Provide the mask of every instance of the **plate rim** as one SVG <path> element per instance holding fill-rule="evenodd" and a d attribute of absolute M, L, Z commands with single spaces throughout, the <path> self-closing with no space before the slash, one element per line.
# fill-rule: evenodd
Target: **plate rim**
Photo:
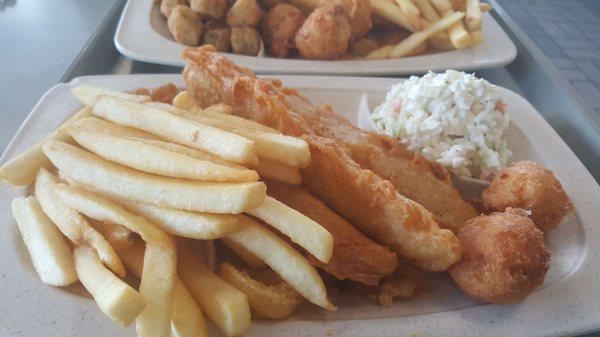
<path fill-rule="evenodd" d="M 519 323 L 525 325 L 533 323 L 520 319 L 534 313 L 534 318 L 529 316 L 528 320 L 539 319 L 532 335 L 559 335 L 589 332 L 600 328 L 600 302 L 594 300 L 594 296 L 577 296 L 568 299 L 581 301 L 579 309 L 587 313 L 577 324 L 557 323 L 554 317 L 549 317 L 535 312 L 539 307 L 531 307 L 533 302 L 548 295 L 550 291 L 562 293 L 555 289 L 566 284 L 564 280 L 549 288 L 538 291 L 521 304 L 508 306 L 487 305 L 422 315 L 386 318 L 375 318 L 355 320 L 320 321 L 298 320 L 277 323 L 257 321 L 253 322 L 252 335 L 272 329 L 276 332 L 274 325 L 284 329 L 292 335 L 298 335 L 310 332 L 320 336 L 324 329 L 338 332 L 342 335 L 369 331 L 369 335 L 388 336 L 402 331 L 407 332 L 426 330 L 420 326 L 429 324 L 430 332 L 438 328 L 450 335 L 461 335 L 467 332 L 482 331 L 486 334 L 497 335 L 510 330 L 498 330 L 498 321 L 495 326 L 493 321 L 508 316 L 517 315 L 516 321 L 500 322 L 501 326 L 509 329 Z M 13 152 L 19 138 L 26 137 L 22 134 L 33 116 L 50 107 L 46 106 L 54 95 L 79 83 L 92 83 L 102 80 L 109 79 L 118 82 L 124 78 L 136 80 L 142 83 L 144 79 L 158 77 L 167 81 L 181 81 L 181 74 L 141 74 L 139 75 L 97 75 L 76 78 L 69 82 L 55 85 L 44 94 L 27 117 L 0 158 L 0 162 L 4 162 L 7 156 Z M 600 285 L 580 279 L 584 271 L 592 278 L 600 273 L 600 253 L 590 251 L 590 243 L 600 247 L 600 231 L 587 216 L 582 222 L 585 234 L 586 246 L 580 265 L 569 277 L 574 277 L 578 283 L 577 291 L 592 290 L 591 294 L 600 289 Z M 400 79 L 368 78 L 353 78 L 334 76 L 284 76 L 278 76 L 284 84 L 306 81 L 316 88 L 346 89 L 368 87 L 372 83 L 392 84 Z M 553 133 L 551 142 L 558 142 L 563 151 L 567 151 L 569 160 L 574 160 L 572 170 L 585 180 L 581 185 L 586 188 L 584 197 L 600 197 L 600 188 L 591 175 L 564 142 L 536 110 L 521 96 L 505 88 L 507 93 L 515 96 L 536 113 L 532 115 L 537 127 Z M 596 206 L 578 203 L 584 207 L 577 212 Z M 428 320 L 427 324 L 416 324 L 414 320 Z M 564 288 L 567 292 L 574 289 Z M 347 85 L 341 87 L 342 82 Z"/>

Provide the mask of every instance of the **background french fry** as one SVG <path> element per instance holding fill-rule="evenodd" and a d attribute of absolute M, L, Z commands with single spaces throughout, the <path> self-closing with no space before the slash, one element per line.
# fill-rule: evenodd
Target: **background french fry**
<path fill-rule="evenodd" d="M 456 12 L 427 27 L 426 29 L 420 32 L 414 33 L 394 47 L 390 53 L 390 57 L 401 57 L 406 55 L 423 43 L 431 36 L 440 31 L 444 30 L 453 25 L 464 17 L 464 13 L 460 13 Z"/>
<path fill-rule="evenodd" d="M 222 238 L 221 242 L 239 257 L 243 261 L 249 266 L 255 270 L 259 270 L 267 268 L 267 265 L 259 258 L 241 245 L 227 238 Z"/>
<path fill-rule="evenodd" d="M 397 6 L 393 3 L 389 2 L 386 0 L 369 0 L 372 8 L 373 13 L 408 30 L 409 31 L 413 32 L 414 28 L 410 24 L 407 19 Z"/>
<path fill-rule="evenodd" d="M 86 246 L 81 246 L 74 249 L 75 265 L 79 279 L 84 286 L 91 294 L 101 310 L 114 321 L 123 326 L 128 326 L 142 311 L 146 305 L 140 294 L 124 282 L 118 278 L 102 265 L 96 253 L 90 248 Z"/>
<path fill-rule="evenodd" d="M 403 13 L 409 24 L 413 27 L 414 31 L 419 31 L 423 29 L 423 24 L 420 18 L 421 14 L 418 8 L 409 0 L 394 0 L 399 7 Z"/>
<path fill-rule="evenodd" d="M 482 14 L 479 5 L 480 5 L 479 0 L 466 0 L 466 17 L 465 19 L 467 27 L 470 32 L 481 31 L 482 26 L 481 21 Z"/>
<path fill-rule="evenodd" d="M 420 10 L 423 17 L 429 24 L 433 24 L 441 19 L 439 15 L 428 0 L 415 0 L 415 4 Z M 438 32 L 432 36 L 427 42 L 433 47 L 440 50 L 451 50 L 455 48 L 446 32 Z"/>
<path fill-rule="evenodd" d="M 91 116 L 91 109 L 85 107 L 69 119 L 60 127 L 40 142 L 36 144 L 19 155 L 0 166 L 0 178 L 12 185 L 24 186 L 33 182 L 40 167 L 50 168 L 51 164 L 49 160 L 42 151 L 42 146 L 47 140 L 54 139 L 66 142 L 72 142 L 72 138 L 68 134 L 66 130 L 70 124 L 80 119 Z"/>
<path fill-rule="evenodd" d="M 35 197 L 20 197 L 13 200 L 11 206 L 13 215 L 16 220 L 19 230 L 37 273 L 43 283 L 55 286 L 65 286 L 77 281 L 78 277 L 75 268 L 73 256 L 71 248 L 64 237 L 43 211 L 39 203 Z"/>
<path fill-rule="evenodd" d="M 462 49 L 468 47 L 470 42 L 470 36 L 466 31 L 461 21 L 457 21 L 447 29 L 450 39 L 453 45 L 458 49 Z M 430 0 L 432 4 L 441 16 L 445 18 L 448 17 L 452 17 L 456 13 L 461 13 L 453 11 L 452 5 L 449 0 Z"/>

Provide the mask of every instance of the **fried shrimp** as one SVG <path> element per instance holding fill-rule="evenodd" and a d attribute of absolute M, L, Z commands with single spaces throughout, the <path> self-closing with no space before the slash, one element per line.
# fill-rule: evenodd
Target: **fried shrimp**
<path fill-rule="evenodd" d="M 271 54 L 279 58 L 285 58 L 289 55 L 289 51 L 295 47 L 295 43 L 294 39 L 298 30 L 299 30 L 306 18 L 300 10 L 293 6 L 286 4 L 279 4 L 269 10 L 263 20 L 261 32 L 265 43 Z"/>
<path fill-rule="evenodd" d="M 351 35 L 351 28 L 348 14 L 344 7 L 339 5 L 331 4 L 317 9 L 311 13 L 297 33 L 295 39 L 296 46 L 302 57 L 309 59 L 319 59 L 324 60 L 337 59 L 346 53 Z"/>
<path fill-rule="evenodd" d="M 450 275 L 463 291 L 472 298 L 491 303 L 513 303 L 521 301 L 537 287 L 543 283 L 546 273 L 549 267 L 550 253 L 544 242 L 543 234 L 527 216 L 527 210 L 508 208 L 506 212 L 480 216 L 466 222 L 457 235 L 464 253 L 461 261 L 455 264 L 448 270 Z"/>
<path fill-rule="evenodd" d="M 498 173 L 489 186 L 483 193 L 482 201 L 486 210 L 490 212 L 502 212 L 508 207 L 525 209 L 531 212 L 531 217 L 536 226 L 546 233 L 557 227 L 566 215 L 573 210 L 573 206 L 560 183 L 552 171 L 535 162 L 529 161 L 521 161 L 514 164 Z"/>

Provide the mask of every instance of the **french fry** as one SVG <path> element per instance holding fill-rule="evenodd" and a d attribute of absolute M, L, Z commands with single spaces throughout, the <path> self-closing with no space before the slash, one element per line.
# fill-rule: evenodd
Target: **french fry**
<path fill-rule="evenodd" d="M 49 285 L 58 286 L 65 286 L 77 281 L 78 277 L 75 268 L 73 256 L 71 248 L 59 230 L 46 215 L 35 197 L 20 197 L 13 200 L 11 206 L 13 215 L 16 220 L 18 227 L 35 269 L 42 282 Z"/>
<path fill-rule="evenodd" d="M 333 237 L 326 229 L 305 215 L 271 197 L 267 196 L 262 205 L 247 212 L 249 214 L 262 220 L 288 237 L 294 242 L 302 247 L 322 262 L 327 263 L 331 257 L 333 250 Z"/>
<path fill-rule="evenodd" d="M 168 248 L 148 243 L 147 242 L 144 256 L 143 267 L 139 291 L 146 304 L 145 308 L 136 319 L 136 329 L 138 337 L 153 336 L 169 336 L 171 329 L 171 319 L 173 299 L 173 288 L 175 283 L 177 263 L 176 262 L 176 254 L 174 244 Z"/>
<path fill-rule="evenodd" d="M 233 109 L 230 106 L 222 104 L 216 104 L 205 109 L 197 110 L 192 109 L 191 112 L 206 117 L 222 121 L 238 128 L 247 130 L 254 131 L 279 134 L 280 132 L 277 130 L 253 121 L 248 120 L 231 114 L 232 113 L 228 111 Z"/>
<path fill-rule="evenodd" d="M 227 238 L 224 238 L 220 241 L 226 246 L 237 256 L 249 266 L 254 269 L 257 270 L 265 269 L 268 266 L 262 260 L 241 245 Z"/>
<path fill-rule="evenodd" d="M 264 158 L 261 158 L 258 165 L 256 169 L 261 178 L 267 178 L 283 182 L 292 185 L 301 185 L 301 176 L 300 172 L 297 168 L 286 165 L 279 162 Z"/>
<path fill-rule="evenodd" d="M 198 104 L 193 98 L 191 94 L 187 90 L 183 90 L 177 94 L 173 100 L 172 105 L 180 109 L 184 110 L 191 111 L 193 107 L 198 105 Z"/>
<path fill-rule="evenodd" d="M 209 161 L 196 159 L 179 153 L 166 150 L 162 148 L 153 146 L 144 142 L 140 142 L 133 138 L 123 138 L 97 132 L 88 132 L 70 128 L 69 133 L 78 143 L 90 151 L 110 161 L 145 172 L 164 176 L 202 181 L 227 182 L 242 182 L 258 180 L 258 174 L 254 171 L 246 169 L 236 169 L 226 166 L 219 165 Z"/>
<path fill-rule="evenodd" d="M 58 184 L 56 187 L 56 192 L 60 199 L 69 207 L 89 217 L 102 222 L 109 222 L 123 226 L 140 235 L 144 241 L 168 249 L 173 246 L 167 235 L 156 227 L 150 222 L 144 218 L 130 213 L 115 203 L 108 199 L 91 193 L 87 191 L 64 184 Z"/>
<path fill-rule="evenodd" d="M 480 4 L 479 0 L 466 0 L 466 15 L 465 19 L 467 28 L 471 32 L 481 31 L 482 26 L 481 22 L 482 18 L 482 13 L 480 8 Z"/>
<path fill-rule="evenodd" d="M 489 12 L 492 10 L 492 6 L 490 4 L 486 3 L 480 3 L 479 6 L 482 13 Z"/>
<path fill-rule="evenodd" d="M 181 280 L 177 277 L 175 284 L 173 298 L 173 302 L 171 318 L 171 330 L 174 337 L 207 337 L 209 336 L 203 313 L 189 291 L 185 286 Z"/>
<path fill-rule="evenodd" d="M 417 46 L 411 51 L 407 54 L 404 56 L 412 56 L 419 55 L 423 53 L 427 50 L 427 42 L 424 42 Z"/>
<path fill-rule="evenodd" d="M 415 4 L 421 12 L 423 17 L 429 24 L 433 24 L 441 19 L 441 18 L 428 0 L 415 0 Z M 455 48 L 446 32 L 442 31 L 435 34 L 427 41 L 433 47 L 440 50 L 451 50 Z"/>
<path fill-rule="evenodd" d="M 140 294 L 124 282 L 114 275 L 102 265 L 95 251 L 86 246 L 81 246 L 74 249 L 75 265 L 79 279 L 84 286 L 90 293 L 103 313 L 122 326 L 128 326 L 142 311 L 146 305 Z"/>
<path fill-rule="evenodd" d="M 240 121 L 237 123 L 222 119 L 213 118 L 183 110 L 174 107 L 170 105 L 158 103 L 148 103 L 144 105 L 157 109 L 162 109 L 178 116 L 195 121 L 199 123 L 237 134 L 253 141 L 256 143 L 256 154 L 259 156 L 281 162 L 291 166 L 305 168 L 310 164 L 310 151 L 306 142 L 301 139 L 277 133 L 247 130 L 244 126 L 244 123 Z M 227 116 L 231 119 L 235 119 L 235 116 Z"/>
<path fill-rule="evenodd" d="M 144 139 L 158 140 L 159 137 L 141 130 L 119 125 L 100 118 L 94 117 L 90 113 L 90 117 L 86 117 L 69 124 L 67 128 L 67 133 L 77 132 L 80 133 L 99 133 L 106 134 L 117 137 L 132 137 Z"/>
<path fill-rule="evenodd" d="M 382 47 L 381 47 L 371 52 L 364 57 L 367 59 L 388 59 L 391 52 L 395 47 L 395 45 L 387 45 Z"/>
<path fill-rule="evenodd" d="M 304 256 L 280 238 L 275 234 L 249 218 L 244 217 L 242 221 L 243 228 L 240 230 L 229 235 L 227 238 L 239 244 L 255 255 L 260 258 L 280 276 L 285 281 L 310 302 L 329 310 L 338 310 L 329 300 L 323 281 L 315 268 L 308 262 Z"/>
<path fill-rule="evenodd" d="M 484 40 L 483 35 L 481 31 L 475 31 L 470 33 L 470 37 L 471 45 L 470 47 L 474 47 L 483 43 Z"/>
<path fill-rule="evenodd" d="M 162 230 L 170 234 L 195 239 L 210 240 L 224 237 L 238 228 L 238 217 L 233 215 L 225 214 L 218 214 L 191 212 L 162 207 L 150 204 L 120 199 L 118 203 L 128 210 L 136 214 L 143 216 L 151 221 Z"/>
<path fill-rule="evenodd" d="M 447 29 L 450 39 L 455 48 L 459 49 L 463 49 L 468 47 L 470 43 L 470 37 L 463 25 L 461 20 L 459 20 L 452 25 Z M 435 8 L 444 18 L 449 17 L 453 17 L 457 13 L 463 13 L 461 12 L 455 12 L 452 7 L 452 5 L 449 0 L 430 0 L 432 4 Z"/>
<path fill-rule="evenodd" d="M 102 222 L 91 219 L 93 221 L 93 225 L 106 239 L 117 252 L 119 256 L 128 269 L 132 269 L 128 259 L 131 254 L 122 254 L 123 251 L 128 250 L 132 250 L 132 247 L 139 241 L 134 232 L 125 227 L 111 223 Z M 135 275 L 141 275 L 142 264 L 140 264 L 139 274 L 137 271 L 133 270 Z M 140 257 L 140 261 L 143 261 L 143 249 Z"/>
<path fill-rule="evenodd" d="M 211 153 L 222 158 L 241 164 L 250 161 L 255 154 L 255 142 L 241 136 L 177 116 L 161 109 L 157 109 L 109 96 L 100 96 L 93 107 L 93 113 L 98 116 L 104 118 L 121 125 L 137 128 L 156 135 L 167 140 Z"/>
<path fill-rule="evenodd" d="M 440 31 L 446 30 L 464 17 L 464 13 L 457 12 L 449 16 L 445 17 L 436 23 L 429 26 L 424 30 L 420 32 L 414 33 L 394 47 L 390 53 L 390 57 L 393 58 L 402 57 L 406 55 L 423 43 L 430 37 Z"/>
<path fill-rule="evenodd" d="M 282 282 L 276 285 L 269 285 L 261 282 L 253 278 L 245 272 L 228 263 L 223 263 L 220 267 L 220 271 L 219 275 L 228 282 L 246 294 L 251 308 L 260 317 L 271 319 L 284 319 L 292 315 L 296 308 L 302 301 L 303 297 L 286 283 Z"/>
<path fill-rule="evenodd" d="M 231 183 L 215 183 L 195 182 L 155 176 L 118 165 L 107 161 L 95 155 L 62 142 L 50 141 L 44 145 L 44 151 L 60 171 L 61 175 L 99 191 L 103 194 L 114 197 L 155 204 L 160 206 L 193 211 L 219 213 L 239 213 L 256 207 L 262 203 L 264 199 L 266 188 L 263 182 Z"/>
<path fill-rule="evenodd" d="M 201 251 L 201 255 L 205 264 L 209 270 L 215 272 L 217 264 L 216 248 L 213 240 L 200 240 L 198 243 Z"/>
<path fill-rule="evenodd" d="M 197 113 L 215 113 L 223 115 L 232 115 L 234 111 L 233 107 L 229 105 L 222 103 L 218 103 L 209 106 L 205 108 L 200 111 L 198 111 L 197 107 L 192 108 L 191 111 Z M 277 130 L 272 129 L 273 131 L 274 132 L 279 133 Z M 263 126 L 264 128 L 268 128 L 269 127 Z M 262 124 L 257 123 L 256 124 L 260 125 Z M 267 130 L 263 130 L 261 131 L 265 131 Z"/>
<path fill-rule="evenodd" d="M 245 332 L 250 326 L 250 310 L 247 296 L 242 292 L 226 282 L 207 268 L 188 242 L 179 239 L 178 244 L 178 272 L 183 282 L 192 295 L 199 304 L 205 314 L 228 336 L 238 336 Z"/>
<path fill-rule="evenodd" d="M 174 337 L 207 337 L 208 333 L 202 312 L 197 304 L 179 277 L 175 274 L 173 289 L 172 307 L 171 316 L 171 331 Z M 127 247 L 120 246 L 117 250 L 120 255 L 127 266 L 138 278 L 142 278 L 143 267 L 144 263 L 145 247 L 143 242 L 139 240 L 135 240 L 133 244 Z M 102 227 L 106 230 L 106 235 L 114 230 L 114 228 L 120 226 L 108 223 L 104 223 Z M 119 241 L 110 241 L 111 244 L 118 245 Z"/>
<path fill-rule="evenodd" d="M 393 3 L 386 0 L 369 0 L 373 13 L 395 24 L 408 30 L 409 31 L 414 32 L 414 28 L 410 24 L 407 19 L 397 5 Z"/>
<path fill-rule="evenodd" d="M 153 140 L 140 138 L 136 138 L 135 140 L 157 147 L 173 152 L 179 153 L 200 160 L 209 161 L 220 165 L 225 166 L 232 168 L 242 170 L 247 168 L 243 166 L 238 164 L 229 162 L 223 159 L 208 153 L 177 144 L 173 143 L 166 142 L 158 140 Z"/>
<path fill-rule="evenodd" d="M 94 103 L 98 97 L 103 95 L 117 97 L 126 100 L 140 103 L 150 101 L 152 97 L 145 95 L 140 95 L 130 94 L 101 87 L 94 86 L 88 85 L 79 85 L 71 90 L 72 94 L 83 103 L 90 107 L 94 105 Z"/>
<path fill-rule="evenodd" d="M 41 168 L 37 176 L 35 184 L 35 194 L 44 212 L 68 239 L 76 245 L 87 244 L 97 252 L 101 261 L 116 274 L 121 277 L 125 277 L 125 269 L 117 254 L 113 248 L 100 233 L 89 224 L 83 216 L 63 203 L 55 192 L 59 180 L 44 168 Z"/>
<path fill-rule="evenodd" d="M 403 13 L 408 22 L 413 27 L 414 31 L 419 31 L 424 29 L 423 24 L 421 20 L 421 14 L 418 8 L 409 0 L 394 0 L 399 7 Z"/>
<path fill-rule="evenodd" d="M 16 157 L 3 164 L 0 168 L 0 178 L 12 185 L 24 186 L 33 182 L 40 167 L 50 168 L 51 164 L 49 160 L 43 152 L 42 147 L 43 143 L 48 140 L 54 139 L 66 142 L 72 142 L 71 136 L 66 132 L 67 126 L 78 120 L 91 115 L 91 109 L 86 107 L 78 112 L 64 123 L 64 124 L 40 142 L 34 145 Z"/>

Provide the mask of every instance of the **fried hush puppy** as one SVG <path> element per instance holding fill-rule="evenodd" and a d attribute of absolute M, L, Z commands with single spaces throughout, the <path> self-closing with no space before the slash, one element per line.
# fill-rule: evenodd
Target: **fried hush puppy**
<path fill-rule="evenodd" d="M 279 58 L 285 58 L 289 55 L 289 51 L 295 48 L 295 43 L 294 39 L 296 35 L 306 18 L 300 10 L 293 6 L 286 4 L 279 4 L 268 11 L 263 20 L 262 25 L 262 36 L 267 47 L 272 55 Z"/>
<path fill-rule="evenodd" d="M 229 26 L 233 27 L 238 26 L 249 26 L 253 27 L 257 25 L 260 21 L 262 16 L 262 10 L 256 0 L 236 0 L 227 13 L 226 19 Z"/>
<path fill-rule="evenodd" d="M 525 209 L 531 212 L 531 218 L 537 227 L 546 233 L 557 227 L 565 216 L 573 210 L 573 205 L 563 189 L 562 185 L 550 170 L 537 163 L 530 161 L 522 161 L 513 164 L 498 173 L 492 181 L 489 187 L 483 192 L 482 201 L 485 209 L 489 212 L 502 212 L 508 207 Z"/>
<path fill-rule="evenodd" d="M 472 298 L 485 302 L 503 304 L 519 302 L 527 296 L 537 287 L 543 283 L 546 273 L 549 267 L 550 253 L 544 242 L 543 234 L 527 216 L 528 212 L 524 210 L 508 208 L 505 212 L 479 216 L 468 221 L 464 224 L 457 236 L 460 240 L 463 251 L 463 258 L 448 270 L 450 275 L 463 291 Z"/>
<path fill-rule="evenodd" d="M 203 31 L 203 25 L 198 14 L 188 7 L 182 5 L 178 5 L 172 9 L 167 21 L 167 25 L 169 30 L 177 42 L 190 46 L 195 46 L 199 45 Z"/>
<path fill-rule="evenodd" d="M 259 53 L 260 49 L 260 35 L 254 28 L 250 27 L 233 27 L 231 30 L 231 36 L 230 40 L 232 49 L 234 53 L 238 54 L 251 56 L 255 56 Z"/>
<path fill-rule="evenodd" d="M 351 27 L 349 21 L 349 17 L 343 6 L 332 4 L 318 8 L 311 13 L 297 33 L 295 39 L 296 46 L 302 57 L 309 59 L 331 60 L 343 56 L 347 49 L 351 34 Z"/>

